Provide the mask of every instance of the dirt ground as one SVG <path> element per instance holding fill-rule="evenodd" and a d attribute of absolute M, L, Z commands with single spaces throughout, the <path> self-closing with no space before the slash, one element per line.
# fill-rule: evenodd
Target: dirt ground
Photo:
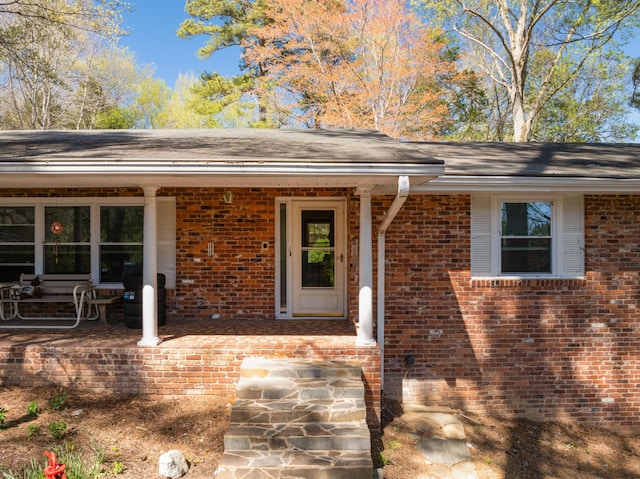
<path fill-rule="evenodd" d="M 45 464 L 43 451 L 57 446 L 84 452 L 90 458 L 98 450 L 105 455 L 104 476 L 133 479 L 158 477 L 158 457 L 170 449 L 182 450 L 192 466 L 184 479 L 211 479 L 223 450 L 222 441 L 229 420 L 230 404 L 215 398 L 152 401 L 141 397 L 109 396 L 70 391 L 0 387 L 0 408 L 6 411 L 0 435 L 0 473 L 10 470 L 17 472 L 35 458 Z M 640 478 L 640 437 L 623 437 L 602 429 L 555 423 L 539 423 L 521 420 L 515 421 L 465 414 L 462 420 L 479 479 L 605 479 Z M 427 464 L 415 446 L 419 437 L 428 433 L 421 424 L 416 424 L 396 406 L 387 408 L 383 418 L 385 426 L 381 437 L 374 441 L 376 467 L 383 467 L 384 479 L 429 479 Z M 48 426 L 63 420 L 68 428 L 61 439 L 54 439 Z M 51 399 L 65 397 L 62 411 L 50 407 Z M 27 408 L 33 400 L 42 411 L 36 415 L 28 415 Z"/>

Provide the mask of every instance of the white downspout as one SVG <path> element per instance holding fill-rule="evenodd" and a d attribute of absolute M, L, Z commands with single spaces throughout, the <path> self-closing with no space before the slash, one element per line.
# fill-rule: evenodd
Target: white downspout
<path fill-rule="evenodd" d="M 377 340 L 381 353 L 381 387 L 384 391 L 384 356 L 385 344 L 384 340 L 385 304 L 385 263 L 386 259 L 385 240 L 386 231 L 405 202 L 410 192 L 409 176 L 400 176 L 398 179 L 398 192 L 384 219 L 378 229 L 377 256 Z"/>

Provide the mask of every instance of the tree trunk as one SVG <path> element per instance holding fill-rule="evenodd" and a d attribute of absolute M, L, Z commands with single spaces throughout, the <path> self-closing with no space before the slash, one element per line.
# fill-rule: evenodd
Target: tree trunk
<path fill-rule="evenodd" d="M 512 82 L 511 89 L 513 136 L 513 142 L 524 142 L 528 141 L 529 130 L 525 110 L 525 93 L 528 71 L 529 39 L 527 32 L 527 5 L 526 0 L 522 0 L 520 11 L 521 15 L 517 22 L 515 30 L 510 33 L 510 40 L 512 60 L 511 70 Z"/>
<path fill-rule="evenodd" d="M 529 131 L 529 124 L 525 117 L 523 100 L 522 95 L 516 94 L 513 99 L 512 111 L 513 131 L 513 142 L 524 142 L 528 141 Z"/>

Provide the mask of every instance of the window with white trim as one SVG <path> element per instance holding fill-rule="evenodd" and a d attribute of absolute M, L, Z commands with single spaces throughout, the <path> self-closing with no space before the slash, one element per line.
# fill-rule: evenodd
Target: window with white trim
<path fill-rule="evenodd" d="M 471 256 L 472 276 L 477 277 L 582 277 L 584 272 L 583 196 L 520 197 L 492 196 L 472 196 L 471 207 Z"/>
<path fill-rule="evenodd" d="M 506 274 L 552 273 L 552 235 L 553 203 L 549 201 L 500 201 L 501 216 L 500 243 L 501 273 Z"/>
<path fill-rule="evenodd" d="M 0 205 L 0 282 L 15 280 L 21 273 L 34 273 L 35 243 L 35 210 L 34 206 L 10 205 L 4 206 Z"/>
<path fill-rule="evenodd" d="M 144 198 L 138 198 L 2 198 L 0 202 L 0 281 L 16 281 L 21 273 L 43 274 L 60 273 L 89 273 L 96 284 L 116 286 L 121 284 L 125 263 L 142 263 L 143 250 Z M 157 201 L 157 230 L 158 271 L 165 274 L 167 288 L 175 288 L 175 198 L 159 197 Z"/>
<path fill-rule="evenodd" d="M 99 245 L 100 283 L 112 283 L 122 281 L 125 263 L 142 263 L 143 255 L 143 240 L 144 206 L 115 206 L 100 206 L 100 241 Z"/>

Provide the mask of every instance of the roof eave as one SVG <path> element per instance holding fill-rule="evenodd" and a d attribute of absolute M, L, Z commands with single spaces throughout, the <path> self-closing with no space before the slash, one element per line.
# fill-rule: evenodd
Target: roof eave
<path fill-rule="evenodd" d="M 397 176 L 409 176 L 413 187 L 444 174 L 444 164 L 404 163 L 359 163 L 268 161 L 197 161 L 175 160 L 167 161 L 129 160 L 107 161 L 67 161 L 0 162 L 0 174 L 3 178 L 3 186 L 16 188 L 27 187 L 76 187 L 80 184 L 93 187 L 136 186 L 250 186 L 283 187 L 309 184 L 330 187 L 397 184 Z"/>
<path fill-rule="evenodd" d="M 640 193 L 640 178 L 588 178 L 566 177 L 519 177 L 497 176 L 459 176 L 451 177 L 443 176 L 411 189 L 412 194 L 451 193 L 564 193 L 599 194 L 635 194 Z"/>

